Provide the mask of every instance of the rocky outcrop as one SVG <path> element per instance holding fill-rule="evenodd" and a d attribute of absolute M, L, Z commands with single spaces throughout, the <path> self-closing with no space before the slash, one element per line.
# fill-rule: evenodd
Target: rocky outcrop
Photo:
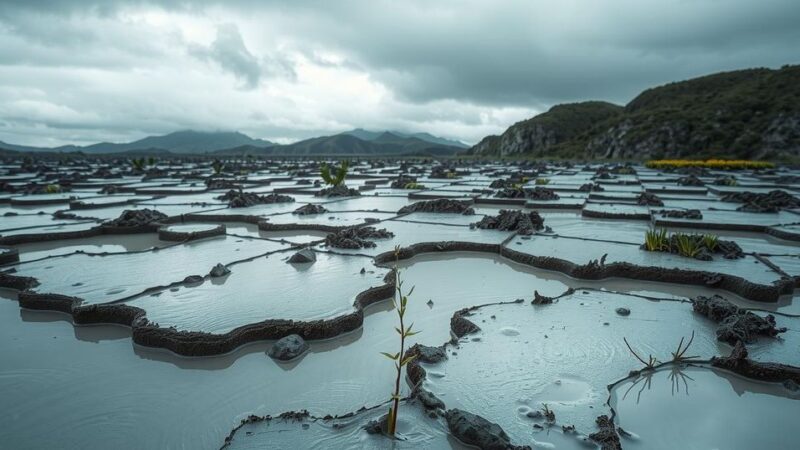
<path fill-rule="evenodd" d="M 140 227 L 164 220 L 168 217 L 167 215 L 158 211 L 145 208 L 146 209 L 128 210 L 124 210 L 118 218 L 103 223 L 104 226 L 113 227 L 122 227 L 126 228 L 131 227 Z"/>
<path fill-rule="evenodd" d="M 317 204 L 312 204 L 310 203 L 305 205 L 294 210 L 292 214 L 299 215 L 312 215 L 319 214 L 327 212 L 327 210 L 324 206 Z"/>
<path fill-rule="evenodd" d="M 327 246 L 338 248 L 349 249 L 372 248 L 377 246 L 371 239 L 385 239 L 392 238 L 394 234 L 384 229 L 377 229 L 373 227 L 351 227 L 328 235 L 325 241 Z"/>
<path fill-rule="evenodd" d="M 300 336 L 296 334 L 292 334 L 282 338 L 273 344 L 273 346 L 269 349 L 268 354 L 271 358 L 281 361 L 289 361 L 298 357 L 309 349 L 309 344 Z"/>
<path fill-rule="evenodd" d="M 216 198 L 220 200 L 227 201 L 230 208 L 243 208 L 262 204 L 283 203 L 294 202 L 294 198 L 284 195 L 273 193 L 266 195 L 259 195 L 254 193 L 246 192 L 239 190 L 230 190 L 225 194 Z"/>
<path fill-rule="evenodd" d="M 774 316 L 769 314 L 764 318 L 753 313 L 739 308 L 721 296 L 716 295 L 712 297 L 699 296 L 693 299 L 693 307 L 694 311 L 703 315 L 719 324 L 716 333 L 718 340 L 733 345 L 740 342 L 747 343 L 752 342 L 757 336 L 774 337 L 781 333 L 786 332 L 787 328 L 777 328 Z"/>

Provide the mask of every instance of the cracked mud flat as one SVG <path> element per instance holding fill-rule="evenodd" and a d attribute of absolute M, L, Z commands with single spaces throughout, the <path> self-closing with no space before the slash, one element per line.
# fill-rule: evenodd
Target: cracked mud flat
<path fill-rule="evenodd" d="M 11 448 L 383 448 L 466 448 L 446 419 L 459 409 L 502 431 L 508 446 L 543 448 L 637 448 L 798 448 L 800 441 L 789 431 L 800 401 L 795 384 L 758 367 L 800 366 L 800 307 L 795 294 L 800 283 L 800 217 L 793 201 L 770 202 L 770 208 L 743 208 L 722 200 L 769 193 L 776 175 L 737 172 L 738 186 L 720 188 L 712 183 L 725 172 L 698 177 L 705 187 L 682 186 L 678 177 L 635 166 L 636 174 L 593 179 L 597 173 L 616 173 L 594 164 L 589 170 L 550 165 L 537 168 L 559 200 L 498 199 L 491 184 L 520 169 L 511 165 L 459 166 L 456 179 L 430 178 L 434 165 L 412 164 L 420 190 L 391 189 L 400 166 L 354 166 L 346 185 L 360 190 L 361 197 L 317 197 L 314 182 L 301 184 L 277 163 L 264 164 L 237 181 L 245 192 L 264 197 L 290 196 L 296 201 L 231 208 L 217 198 L 230 189 L 167 178 L 146 180 L 135 176 L 93 181 L 64 195 L 11 195 L 0 197 L 0 361 L 0 405 L 8 414 L 0 429 L 0 443 Z M 420 396 L 402 403 L 397 442 L 362 428 L 385 413 L 394 368 L 378 354 L 394 348 L 396 315 L 391 306 L 395 246 L 401 247 L 398 265 L 407 285 L 416 285 L 407 313 L 420 332 L 407 342 L 442 348 L 444 361 L 411 363 L 400 394 Z M 693 310 L 692 299 L 715 294 L 762 318 L 771 313 L 782 333 L 747 342 L 749 375 L 770 377 L 771 384 L 712 367 L 711 358 L 731 355 L 732 345 L 717 339 L 718 324 Z M 656 224 L 672 232 L 711 233 L 740 245 L 745 258 L 702 261 L 675 254 L 643 251 L 644 233 Z M 531 234 L 470 227 L 503 211 L 537 212 L 544 225 Z M 375 246 L 346 250 L 325 245 L 326 236 L 353 227 L 375 227 L 394 236 L 364 238 Z M 266 355 L 276 340 L 292 333 L 304 338 L 310 349 L 289 362 L 276 362 Z M 692 364 L 668 363 L 680 340 L 691 337 Z M 624 340 L 640 355 L 658 358 L 658 370 L 648 371 L 630 352 Z M 700 210 L 702 219 L 661 216 L 661 210 Z M 289 257 L 306 248 L 316 255 L 312 263 L 288 263 Z M 296 215 L 293 210 L 310 203 L 326 209 L 322 214 Z M 655 194 L 664 206 L 637 204 Z M 779 188 L 797 198 L 800 183 Z M 603 191 L 580 192 L 581 186 L 595 182 Z M 426 410 L 424 403 L 436 403 L 430 393 L 441 401 L 440 410 Z M 147 209 L 154 222 L 133 223 Z M 302 419 L 281 413 L 304 410 L 310 415 Z M 216 265 L 231 271 L 208 275 Z M 124 214 L 126 227 L 111 225 Z M 798 175 L 782 168 L 778 175 Z"/>

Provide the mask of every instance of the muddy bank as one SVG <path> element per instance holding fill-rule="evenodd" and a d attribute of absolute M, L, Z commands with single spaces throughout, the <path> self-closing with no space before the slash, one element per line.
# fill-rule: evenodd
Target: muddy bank
<path fill-rule="evenodd" d="M 384 279 L 384 285 L 370 288 L 358 294 L 353 304 L 354 311 L 345 315 L 326 320 L 302 321 L 271 319 L 238 327 L 226 333 L 218 334 L 164 328 L 148 321 L 145 310 L 124 304 L 105 304 L 83 305 L 80 298 L 51 293 L 39 293 L 30 291 L 38 282 L 33 278 L 0 273 L 0 286 L 20 290 L 18 297 L 19 307 L 27 309 L 57 311 L 71 315 L 75 324 L 118 324 L 131 327 L 133 342 L 140 345 L 167 349 L 177 354 L 185 356 L 210 356 L 228 353 L 245 344 L 263 340 L 276 340 L 295 333 L 306 340 L 328 339 L 361 327 L 364 319 L 363 309 L 371 304 L 393 297 L 395 287 L 391 271 Z"/>
<path fill-rule="evenodd" d="M 787 279 L 778 280 L 768 285 L 754 283 L 738 276 L 713 272 L 649 266 L 640 266 L 625 262 L 615 262 L 602 265 L 598 259 L 582 266 L 560 258 L 548 256 L 537 256 L 521 252 L 496 244 L 485 244 L 455 241 L 419 243 L 399 249 L 399 259 L 408 259 L 418 254 L 444 252 L 467 251 L 494 253 L 518 263 L 547 270 L 557 271 L 574 278 L 594 280 L 616 277 L 638 280 L 713 287 L 731 292 L 749 300 L 772 303 L 776 302 L 781 295 L 793 293 L 795 281 Z M 374 260 L 377 265 L 390 265 L 395 259 L 395 252 L 385 252 L 375 256 Z"/>
<path fill-rule="evenodd" d="M 190 231 L 183 231 L 176 229 L 174 225 L 164 225 L 158 229 L 158 233 L 159 239 L 164 241 L 179 242 L 205 238 L 210 237 L 224 235 L 226 232 L 226 226 L 222 223 L 204 230 Z"/>
<path fill-rule="evenodd" d="M 735 346 L 729 357 L 715 357 L 711 359 L 711 366 L 731 371 L 746 378 L 768 382 L 776 382 L 795 387 L 800 384 L 800 367 L 770 362 L 760 362 L 752 360 L 748 358 L 748 352 L 744 344 L 740 340 Z"/>

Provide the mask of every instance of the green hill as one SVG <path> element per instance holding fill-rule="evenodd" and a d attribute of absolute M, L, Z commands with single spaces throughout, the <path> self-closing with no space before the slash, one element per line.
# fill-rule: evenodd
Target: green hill
<path fill-rule="evenodd" d="M 486 138 L 470 150 L 472 154 L 499 156 L 520 155 L 595 158 L 646 159 L 652 158 L 715 157 L 758 159 L 794 159 L 800 157 L 800 66 L 785 66 L 780 69 L 750 69 L 715 74 L 649 89 L 641 93 L 623 108 L 600 102 L 590 102 L 556 106 L 546 113 L 512 126 L 503 135 Z M 559 111 L 563 107 L 570 107 L 565 111 Z"/>

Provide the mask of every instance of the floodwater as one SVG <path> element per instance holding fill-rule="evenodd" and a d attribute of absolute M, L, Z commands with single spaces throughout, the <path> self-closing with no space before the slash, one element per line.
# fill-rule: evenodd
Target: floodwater
<path fill-rule="evenodd" d="M 638 174 L 602 180 L 603 192 L 579 193 L 576 188 L 592 181 L 596 168 L 540 167 L 538 177 L 547 177 L 562 201 L 536 201 L 547 229 L 528 236 L 470 225 L 505 208 L 531 212 L 523 200 L 515 205 L 500 204 L 489 184 L 525 167 L 509 165 L 464 166 L 459 179 L 430 179 L 431 164 L 413 166 L 424 188 L 412 191 L 388 187 L 400 166 L 372 167 L 365 163 L 353 167 L 352 187 L 365 189 L 360 197 L 326 198 L 275 163 L 254 170 L 242 181 L 244 190 L 262 195 L 278 190 L 296 201 L 229 209 L 218 197 L 228 191 L 169 177 L 146 180 L 126 173 L 124 179 L 92 179 L 77 192 L 45 196 L 10 194 L 0 200 L 0 226 L 0 246 L 17 249 L 20 261 L 0 266 L 8 275 L 36 277 L 35 292 L 78 297 L 84 305 L 128 305 L 143 308 L 149 322 L 180 331 L 222 334 L 267 320 L 330 321 L 358 310 L 354 302 L 362 292 L 386 284 L 385 277 L 396 264 L 406 290 L 414 286 L 405 317 L 421 332 L 406 342 L 445 347 L 446 361 L 422 364 L 428 374 L 421 384 L 447 405 L 474 413 L 502 427 L 513 444 L 556 449 L 594 448 L 595 418 L 613 413 L 624 448 L 750 449 L 759 448 L 791 449 L 800 446 L 790 427 L 800 412 L 797 393 L 781 384 L 766 384 L 705 366 L 668 366 L 645 376 L 627 378 L 630 371 L 643 367 L 628 348 L 666 362 L 682 338 L 693 337 L 689 353 L 703 359 L 730 354 L 731 346 L 716 339 L 716 323 L 692 311 L 692 297 L 718 295 L 759 315 L 775 314 L 777 325 L 788 329 L 774 338 L 759 337 L 747 343 L 751 360 L 800 366 L 799 241 L 789 239 L 800 223 L 800 211 L 792 208 L 764 214 L 737 212 L 738 203 L 721 202 L 715 189 L 682 189 L 679 194 L 658 193 L 678 186 L 674 175 L 643 186 L 639 180 L 655 180 L 657 172 L 636 166 Z M 425 411 L 417 400 L 402 403 L 398 441 L 367 433 L 362 426 L 386 413 L 384 402 L 393 386 L 394 368 L 379 352 L 397 352 L 396 315 L 389 298 L 366 307 L 362 327 L 327 340 L 309 341 L 310 351 L 285 364 L 266 356 L 274 341 L 254 341 L 220 356 L 188 357 L 132 343 L 131 328 L 117 325 L 74 325 L 70 314 L 19 308 L 16 291 L 0 288 L 0 409 L 7 414 L 0 425 L 0 448 L 216 449 L 247 416 L 306 410 L 313 416 L 356 414 L 345 419 L 275 420 L 250 422 L 233 433 L 230 448 L 466 448 L 450 433 L 442 412 Z M 501 245 L 524 255 L 578 265 L 620 263 L 738 277 L 756 287 L 784 286 L 778 298 L 742 298 L 727 285 L 674 283 L 626 278 L 580 279 L 561 273 L 559 264 L 537 268 L 499 256 Z M 743 258 L 703 261 L 671 253 L 643 251 L 644 236 L 663 209 L 700 208 L 704 219 L 671 219 L 671 231 L 713 234 L 741 245 Z M 225 225 L 226 235 L 181 242 L 160 241 L 157 232 L 75 235 L 119 216 L 123 211 L 147 208 L 171 216 L 170 230 L 191 233 Z M 356 249 L 330 248 L 319 226 L 349 227 L 367 225 L 394 233 L 392 238 L 369 239 L 374 245 Z M 396 213 L 408 203 L 444 197 L 471 203 L 474 215 L 438 212 Z M 440 243 L 429 252 L 379 266 L 374 256 L 419 243 Z M 475 307 L 467 317 L 481 330 L 454 340 L 449 321 L 457 311 Z M 769 192 L 770 177 L 739 173 L 740 184 L 724 190 Z M 663 199 L 665 207 L 636 205 L 636 198 L 646 187 Z M 441 251 L 452 241 L 485 244 L 484 251 Z M 302 217 L 291 212 L 308 203 L 322 204 L 328 212 Z M 317 256 L 313 263 L 287 263 L 290 256 L 307 247 Z M 288 226 L 288 231 L 262 231 L 257 221 Z M 13 164 L 0 167 L 3 179 L 18 179 Z M 228 267 L 230 274 L 214 277 L 207 275 L 217 263 Z M 552 304 L 532 305 L 534 294 L 556 298 Z M 726 224 L 749 224 L 763 230 L 726 230 Z M 556 414 L 552 424 L 537 416 L 545 408 Z M 82 199 L 82 209 L 69 210 L 70 196 Z M 583 216 L 580 209 L 606 214 L 602 220 Z M 54 219 L 58 210 L 75 213 L 79 218 Z M 119 187 L 117 195 L 99 192 L 108 183 Z M 196 171 L 199 167 L 174 165 L 171 171 Z M 405 381 L 400 394 L 409 396 L 412 387 Z M 786 240 L 768 232 L 785 229 Z M 19 182 L 38 179 L 36 174 L 26 174 Z M 700 177 L 710 184 L 718 173 Z M 632 221 L 630 213 L 651 218 Z M 788 192 L 800 193 L 800 182 Z"/>

